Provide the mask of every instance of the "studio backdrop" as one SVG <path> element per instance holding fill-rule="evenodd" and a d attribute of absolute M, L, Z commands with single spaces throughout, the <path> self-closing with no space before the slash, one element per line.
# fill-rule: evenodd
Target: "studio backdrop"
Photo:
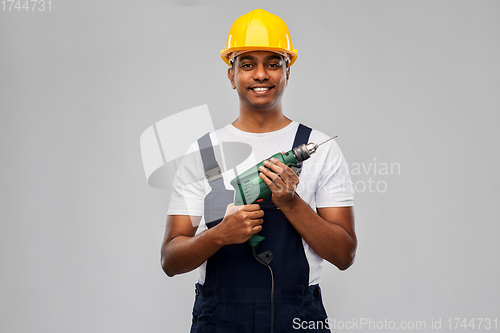
<path fill-rule="evenodd" d="M 359 244 L 355 263 L 344 272 L 325 262 L 321 283 L 326 310 L 337 331 L 487 331 L 498 330 L 500 312 L 499 219 L 496 210 L 500 197 L 498 134 L 500 99 L 500 2 L 492 0 L 392 1 L 258 1 L 254 2 L 206 1 L 34 1 L 3 1 L 0 5 L 1 218 L 0 233 L 0 331 L 21 333 L 36 332 L 188 332 L 198 271 L 169 278 L 160 269 L 160 250 L 171 192 L 148 185 L 141 153 L 141 135 L 150 127 L 182 111 L 206 104 L 214 130 L 235 120 L 239 111 L 238 98 L 227 78 L 227 66 L 219 57 L 234 19 L 258 7 L 284 18 L 298 53 L 284 97 L 284 115 L 332 136 L 336 135 L 354 181 L 356 226 Z M 188 133 L 200 127 L 200 117 L 182 121 L 178 130 Z M 176 145 L 175 138 L 165 139 L 163 150 Z"/>

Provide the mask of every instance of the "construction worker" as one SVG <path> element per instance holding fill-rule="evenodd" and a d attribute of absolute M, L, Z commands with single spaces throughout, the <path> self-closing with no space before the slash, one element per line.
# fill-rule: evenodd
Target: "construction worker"
<path fill-rule="evenodd" d="M 272 196 L 262 203 L 237 206 L 233 204 L 234 193 L 229 179 L 214 175 L 226 173 L 224 161 L 215 157 L 213 146 L 224 142 L 245 142 L 252 147 L 252 156 L 240 166 L 244 170 L 278 152 L 287 151 L 303 143 L 324 141 L 330 137 L 292 120 L 283 115 L 282 98 L 290 76 L 290 69 L 297 57 L 287 26 L 281 18 L 261 9 L 256 9 L 238 18 L 231 27 L 225 48 L 221 52 L 221 57 L 228 66 L 228 77 L 232 87 L 238 93 L 240 104 L 239 116 L 233 123 L 202 137 L 192 146 L 200 152 L 198 163 L 184 164 L 179 169 L 170 204 L 165 235 L 161 250 L 162 267 L 167 275 L 172 276 L 200 268 L 200 277 L 195 288 L 196 299 L 193 310 L 191 332 L 275 332 L 308 331 L 329 332 L 329 321 L 323 304 L 319 285 L 324 259 L 344 271 L 353 263 L 357 244 L 354 227 L 352 183 L 342 153 L 334 140 L 327 142 L 296 171 L 276 160 L 266 162 L 259 175 L 272 191 Z M 273 274 L 260 262 L 254 258 L 246 241 L 257 232 L 266 237 L 259 245 L 259 249 L 272 251 L 273 258 L 269 264 Z M 204 173 L 208 176 L 205 182 L 190 182 L 179 178 Z"/>

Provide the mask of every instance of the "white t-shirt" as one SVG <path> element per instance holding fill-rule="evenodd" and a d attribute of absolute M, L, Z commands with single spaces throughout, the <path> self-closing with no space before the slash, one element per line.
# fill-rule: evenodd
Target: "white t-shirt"
<path fill-rule="evenodd" d="M 279 152 L 291 150 L 299 123 L 294 121 L 285 127 L 277 131 L 262 133 L 252 133 L 242 131 L 230 124 L 210 134 L 217 161 L 221 169 L 225 188 L 233 191 L 230 181 L 235 177 L 265 159 Z M 341 151 L 334 139 L 319 147 L 317 151 L 307 160 L 303 162 L 299 185 L 296 190 L 300 197 L 316 212 L 318 208 L 329 207 L 340 207 L 353 206 L 353 186 L 345 160 Z M 212 190 L 204 173 L 203 165 L 197 141 L 190 146 L 175 176 L 168 215 L 181 215 L 202 216 L 204 211 L 204 198 Z M 319 283 L 323 264 L 323 259 L 316 254 L 303 239 L 304 251 L 310 267 L 309 285 Z M 247 143 L 250 147 L 243 145 L 239 154 L 244 160 L 235 167 L 234 158 L 223 155 L 227 143 Z M 319 144 L 329 138 L 325 133 L 312 129 L 308 142 Z M 200 284 L 204 283 L 206 262 L 200 268 Z M 198 229 L 198 233 L 206 229 L 203 218 Z"/>

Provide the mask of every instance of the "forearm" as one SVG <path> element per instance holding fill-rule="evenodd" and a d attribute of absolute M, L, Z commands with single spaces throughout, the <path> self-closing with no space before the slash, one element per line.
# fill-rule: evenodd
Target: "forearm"
<path fill-rule="evenodd" d="M 293 203 L 280 208 L 290 222 L 302 237 L 317 254 L 342 270 L 346 269 L 353 263 L 357 244 L 355 233 L 350 234 L 344 227 L 331 221 L 326 220 L 312 210 L 310 206 L 297 196 Z"/>
<path fill-rule="evenodd" d="M 201 219 L 201 216 L 195 217 L 184 215 L 169 216 L 167 220 L 167 225 L 164 239 L 161 250 L 161 265 L 166 274 L 170 276 L 191 271 L 202 264 L 222 247 L 231 244 L 238 244 L 246 242 L 252 235 L 261 231 L 264 213 L 257 204 L 241 206 L 237 207 L 232 203 L 227 207 L 225 216 L 221 222 L 213 227 L 195 236 L 197 227 L 192 227 L 197 225 Z"/>
<path fill-rule="evenodd" d="M 216 226 L 192 237 L 183 235 L 179 235 L 171 239 L 167 244 L 162 247 L 161 256 L 161 264 L 163 269 L 168 276 L 185 273 L 193 270 L 200 266 L 223 246 L 221 241 L 217 233 Z"/>

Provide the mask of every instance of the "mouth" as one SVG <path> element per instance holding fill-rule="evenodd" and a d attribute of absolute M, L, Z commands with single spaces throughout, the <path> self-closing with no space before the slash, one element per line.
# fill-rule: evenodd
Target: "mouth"
<path fill-rule="evenodd" d="M 266 94 L 269 90 L 273 88 L 274 87 L 264 86 L 259 86 L 250 88 L 249 89 L 253 91 L 257 94 Z"/>

